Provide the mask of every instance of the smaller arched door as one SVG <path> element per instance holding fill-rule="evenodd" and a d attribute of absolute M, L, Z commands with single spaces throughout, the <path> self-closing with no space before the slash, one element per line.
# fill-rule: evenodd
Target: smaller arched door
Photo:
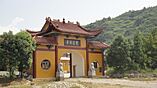
<path fill-rule="evenodd" d="M 79 77 L 84 76 L 85 72 L 84 74 L 85 70 L 84 72 L 84 60 L 82 56 L 78 53 L 72 53 L 72 71 L 73 69 L 72 73 L 73 71 L 72 77 Z"/>

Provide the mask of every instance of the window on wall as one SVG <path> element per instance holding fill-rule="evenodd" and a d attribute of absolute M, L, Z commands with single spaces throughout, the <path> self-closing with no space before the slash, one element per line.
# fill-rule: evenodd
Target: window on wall
<path fill-rule="evenodd" d="M 80 46 L 80 40 L 76 40 L 68 39 L 64 39 L 64 45 L 75 46 Z"/>
<path fill-rule="evenodd" d="M 41 68 L 45 70 L 48 70 L 50 68 L 50 64 L 51 65 L 49 60 L 43 60 L 41 63 Z"/>

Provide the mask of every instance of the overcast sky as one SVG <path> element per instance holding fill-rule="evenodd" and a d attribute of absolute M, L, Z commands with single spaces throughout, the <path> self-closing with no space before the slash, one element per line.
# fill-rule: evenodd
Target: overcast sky
<path fill-rule="evenodd" d="M 49 16 L 50 17 L 53 19 L 58 19 L 62 20 L 64 17 L 67 22 L 69 20 L 74 22 L 79 21 L 81 25 L 85 25 L 95 21 L 98 20 L 102 19 L 104 17 L 115 17 L 129 10 L 138 10 L 144 8 L 142 7 L 147 7 L 156 6 L 157 4 L 157 0 L 0 0 L 0 34 L 9 30 L 13 31 L 15 33 L 23 29 L 40 30 L 43 25 L 45 21 L 45 18 Z"/>

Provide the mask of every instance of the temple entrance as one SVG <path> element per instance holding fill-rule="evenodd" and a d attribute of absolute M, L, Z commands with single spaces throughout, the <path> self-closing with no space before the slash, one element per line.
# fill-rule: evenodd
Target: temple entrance
<path fill-rule="evenodd" d="M 63 63 L 64 76 L 65 78 L 74 77 L 80 77 L 85 75 L 84 66 L 84 60 L 83 58 L 80 54 L 76 53 L 75 53 L 71 52 L 73 53 L 68 53 L 62 54 L 64 55 L 60 58 L 62 65 Z"/>
<path fill-rule="evenodd" d="M 65 53 L 60 59 L 62 64 L 63 64 L 64 77 L 67 78 L 71 77 L 70 76 L 70 53 Z"/>

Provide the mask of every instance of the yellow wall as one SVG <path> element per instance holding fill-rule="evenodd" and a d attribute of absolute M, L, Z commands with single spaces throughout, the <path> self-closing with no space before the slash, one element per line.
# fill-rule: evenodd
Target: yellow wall
<path fill-rule="evenodd" d="M 36 78 L 48 78 L 55 77 L 55 52 L 53 51 L 41 51 L 37 50 L 36 53 L 36 58 L 35 61 L 36 59 L 35 65 L 36 63 Z M 41 67 L 41 63 L 44 59 L 45 61 L 45 59 L 50 61 L 51 65 L 49 69 L 47 70 L 43 70 Z"/>
<path fill-rule="evenodd" d="M 99 72 L 99 67 L 102 67 L 102 53 L 89 53 L 89 66 L 92 62 L 97 61 L 99 65 L 96 70 L 96 75 L 102 75 L 102 72 Z"/>
<path fill-rule="evenodd" d="M 86 39 L 82 37 L 76 38 L 75 36 L 71 36 L 67 37 L 65 35 L 62 35 L 58 36 L 58 46 L 64 46 L 64 39 L 71 39 L 80 40 L 80 45 L 82 45 L 78 47 L 85 48 L 86 46 Z"/>

